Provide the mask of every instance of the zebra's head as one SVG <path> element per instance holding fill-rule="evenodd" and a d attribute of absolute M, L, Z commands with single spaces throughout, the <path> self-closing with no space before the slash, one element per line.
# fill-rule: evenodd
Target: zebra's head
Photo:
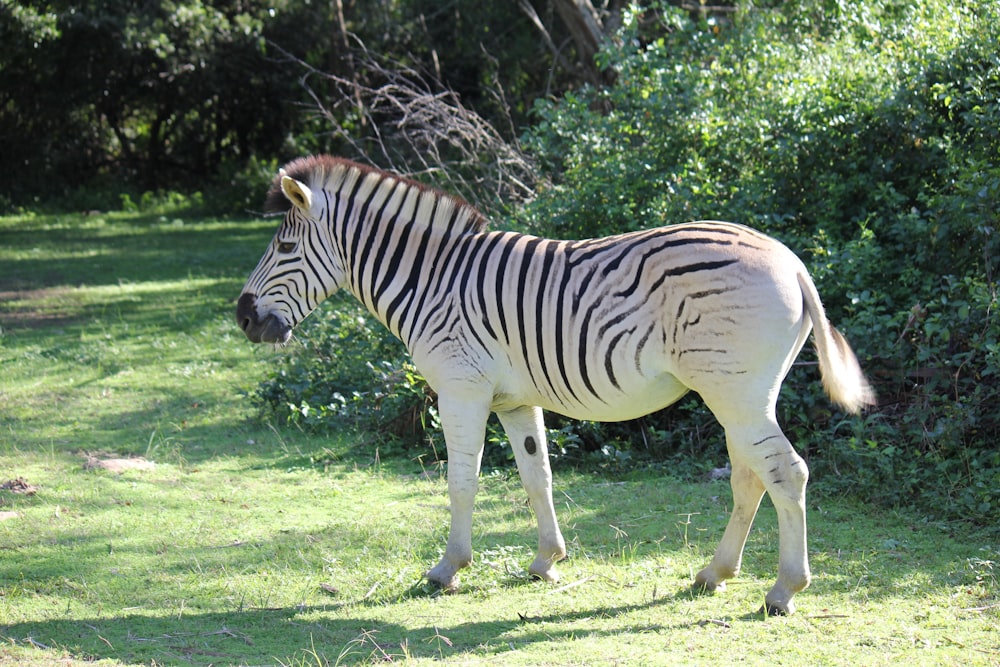
<path fill-rule="evenodd" d="M 237 303 L 236 320 L 250 341 L 283 344 L 290 339 L 293 328 L 323 301 L 338 289 L 343 280 L 344 270 L 333 247 L 326 206 L 303 181 L 312 171 L 293 162 L 288 171 L 281 170 L 268 196 L 268 208 L 286 209 L 285 217 L 274 238 L 245 285 Z"/>

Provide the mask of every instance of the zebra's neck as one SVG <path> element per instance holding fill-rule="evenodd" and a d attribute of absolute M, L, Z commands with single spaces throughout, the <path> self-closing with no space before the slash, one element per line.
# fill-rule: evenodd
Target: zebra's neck
<path fill-rule="evenodd" d="M 479 212 L 462 200 L 407 180 L 347 163 L 342 170 L 335 169 L 331 172 L 324 190 L 332 216 L 332 228 L 346 273 L 346 287 L 396 336 L 407 342 L 419 315 L 432 305 L 427 300 L 442 297 L 442 286 L 452 282 L 463 254 L 462 245 L 484 228 L 485 221 Z"/>

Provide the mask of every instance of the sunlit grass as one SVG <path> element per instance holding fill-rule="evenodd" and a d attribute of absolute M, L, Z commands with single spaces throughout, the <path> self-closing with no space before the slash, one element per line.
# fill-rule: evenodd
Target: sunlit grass
<path fill-rule="evenodd" d="M 556 468 L 556 505 L 570 551 L 558 585 L 530 581 L 526 573 L 536 539 L 531 514 L 514 470 L 483 474 L 474 529 L 475 560 L 457 595 L 443 595 L 424 584 L 423 572 L 441 556 L 450 520 L 445 480 L 436 465 L 377 456 L 370 434 L 343 433 L 329 439 L 257 420 L 248 397 L 279 350 L 247 344 L 231 319 L 232 301 L 271 233 L 257 222 L 191 223 L 180 245 L 174 228 L 116 214 L 100 226 L 61 217 L 39 236 L 12 236 L 0 274 L 0 483 L 20 477 L 38 489 L 32 496 L 0 491 L 0 510 L 17 516 L 0 521 L 0 664 L 432 664 L 580 665 L 585 664 L 995 664 L 1000 658 L 996 536 L 832 498 L 811 498 L 810 534 L 815 584 L 799 596 L 797 616 L 765 619 L 755 613 L 776 573 L 778 534 L 773 510 L 766 502 L 748 544 L 743 574 L 721 595 L 694 595 L 687 586 L 710 556 L 727 520 L 730 498 L 725 482 L 683 483 L 650 471 L 614 476 Z M 104 273 L 92 278 L 84 262 L 90 231 L 139 241 L 106 256 Z M 155 468 L 117 473 L 85 467 L 88 456 L 142 457 L 155 462 Z M 36 244 L 68 261 L 57 281 L 29 255 Z M 141 244 L 163 261 L 136 267 L 129 249 Z M 4 236 L 21 221 L 0 219 Z"/>

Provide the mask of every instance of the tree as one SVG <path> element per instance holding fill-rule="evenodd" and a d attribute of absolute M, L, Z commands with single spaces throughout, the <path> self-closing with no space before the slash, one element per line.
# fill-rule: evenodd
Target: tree
<path fill-rule="evenodd" d="M 29 193 L 61 194 L 104 175 L 139 189 L 192 188 L 257 154 L 269 155 L 278 153 L 298 112 L 288 103 L 300 95 L 296 82 L 265 56 L 267 29 L 280 33 L 289 25 L 320 31 L 321 21 L 302 19 L 292 1 L 132 0 L 108 4 L 97 0 L 35 0 L 15 5 L 5 3 L 0 30 L 5 46 L 0 59 L 0 167 L 8 199 Z"/>
<path fill-rule="evenodd" d="M 526 124 L 536 97 L 559 94 L 580 82 L 578 67 L 562 67 L 556 53 L 548 50 L 524 12 L 516 3 L 483 3 L 478 0 L 398 0 L 303 2 L 292 0 L 125 0 L 111 4 L 97 0 L 3 0 L 0 23 L 0 175 L 3 201 L 27 201 L 32 195 L 59 196 L 96 181 L 113 179 L 116 188 L 188 190 L 226 181 L 256 158 L 270 162 L 306 152 L 350 150 L 351 142 L 372 133 L 357 99 L 337 107 L 337 123 L 351 134 L 337 136 L 314 109 L 298 79 L 304 73 L 279 55 L 279 48 L 314 69 L 363 85 L 377 84 L 377 73 L 365 71 L 355 63 L 357 43 L 370 44 L 387 66 L 413 71 L 455 93 L 462 103 L 514 139 Z M 544 15 L 550 38 L 566 43 L 568 34 L 555 17 L 555 0 L 534 0 L 535 16 Z M 338 91 L 313 79 L 313 92 L 330 104 Z"/>

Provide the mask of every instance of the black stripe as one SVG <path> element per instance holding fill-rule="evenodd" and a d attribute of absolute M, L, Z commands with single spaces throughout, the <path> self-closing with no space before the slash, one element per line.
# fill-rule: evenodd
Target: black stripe
<path fill-rule="evenodd" d="M 621 389 L 614 372 L 613 356 L 615 348 L 623 337 L 634 332 L 636 328 L 634 327 L 630 329 L 621 331 L 614 336 L 608 344 L 605 355 L 605 370 L 612 385 L 617 389 Z"/>
<path fill-rule="evenodd" d="M 469 244 L 461 237 L 454 242 L 449 244 L 448 252 L 439 263 L 439 269 L 436 282 L 432 287 L 428 284 L 427 293 L 435 295 L 440 303 L 444 301 L 453 288 L 455 279 L 467 253 Z M 429 310 L 425 314 L 422 309 L 414 315 L 422 318 L 418 326 L 414 325 L 411 335 L 413 340 L 422 338 L 433 312 Z M 449 273 L 449 268 L 451 277 L 447 287 L 443 287 L 445 278 Z"/>
<path fill-rule="evenodd" d="M 532 238 L 526 242 L 522 257 L 517 282 L 515 286 L 516 300 L 516 314 L 519 337 L 523 358 L 530 377 L 534 386 L 539 386 L 532 369 L 534 365 L 529 356 L 527 342 L 527 332 L 525 328 L 525 304 L 527 276 L 531 267 L 535 249 L 542 240 L 538 238 Z"/>
<path fill-rule="evenodd" d="M 358 275 L 358 280 L 354 282 L 360 292 L 361 283 L 360 277 L 362 272 L 369 268 L 368 261 L 377 234 L 366 224 L 364 217 L 359 217 L 354 223 L 354 239 L 351 245 L 351 275 Z M 376 213 L 373 219 L 381 222 L 386 210 L 397 188 L 393 187 Z M 363 248 L 361 241 L 361 236 L 366 230 L 368 233 L 365 237 Z M 391 223 L 399 213 L 398 208 L 389 222 Z M 402 202 L 406 204 L 406 193 L 404 189 Z M 364 208 L 367 212 L 367 203 Z M 380 189 L 375 188 L 375 193 Z"/>
<path fill-rule="evenodd" d="M 682 316 L 687 304 L 690 300 L 703 298 L 732 291 L 735 288 L 716 288 L 693 293 L 685 296 L 681 301 L 678 307 L 673 323 L 673 328 L 672 341 L 676 346 L 679 328 L 680 327 L 686 328 L 687 324 L 682 320 Z M 695 321 L 700 320 L 700 315 Z"/>
<path fill-rule="evenodd" d="M 468 309 L 468 299 L 464 297 L 469 294 L 468 285 L 471 272 L 477 261 L 482 261 L 482 253 L 485 235 L 477 234 L 470 237 L 471 242 L 465 245 L 471 246 L 471 255 L 468 256 L 459 286 L 460 291 L 458 300 L 461 310 L 461 315 L 466 325 L 464 328 L 468 330 L 487 354 L 493 358 L 485 342 L 479 335 L 472 321 L 471 315 Z"/>
<path fill-rule="evenodd" d="M 666 270 L 662 273 L 659 279 L 653 283 L 648 291 L 650 293 L 656 291 L 668 277 L 674 277 L 690 273 L 713 270 L 726 267 L 739 262 L 738 258 L 717 261 L 707 262 L 702 262 L 678 267 Z"/>
<path fill-rule="evenodd" d="M 382 257 L 377 256 L 373 269 L 382 271 L 382 279 L 373 293 L 373 303 L 377 306 L 383 296 L 394 279 L 399 268 L 403 257 L 410 244 L 410 238 L 418 226 L 417 221 L 424 193 L 420 193 L 413 211 L 412 217 L 401 227 L 397 225 L 387 228 L 385 232 L 387 240 L 396 241 L 392 255 L 387 264 L 381 262 Z M 385 323 L 389 324 L 388 316 Z"/>
<path fill-rule="evenodd" d="M 634 249 L 642 246 L 648 243 L 648 239 L 644 236 L 631 240 L 627 245 L 623 246 L 617 244 L 608 247 L 620 252 L 615 259 L 604 265 L 602 273 L 605 278 L 614 271 L 618 270 L 622 262 L 627 258 L 632 257 Z"/>
<path fill-rule="evenodd" d="M 429 332 L 428 339 L 433 340 L 437 338 L 445 329 L 451 325 L 453 325 L 456 319 L 451 311 L 451 304 L 446 304 L 444 313 L 440 313 L 441 317 L 441 320 L 439 325 Z M 437 348 L 445 341 L 450 339 L 450 337 L 446 337 L 443 339 L 438 341 L 431 349 L 431 351 Z"/>
<path fill-rule="evenodd" d="M 463 238 L 457 244 L 457 253 L 450 272 L 445 290 L 449 293 L 453 293 L 456 288 L 456 283 L 464 273 L 466 269 L 479 247 L 481 236 L 477 235 Z"/>
<path fill-rule="evenodd" d="M 477 297 L 482 315 L 482 322 L 488 335 L 494 340 L 498 340 L 497 335 L 490 321 L 485 290 L 487 279 L 487 271 L 489 267 L 489 260 L 501 238 L 499 235 L 494 235 L 488 242 L 482 255 L 478 257 L 478 266 L 476 290 Z"/>
<path fill-rule="evenodd" d="M 632 295 L 638 287 L 644 272 L 646 262 L 651 258 L 666 250 L 688 245 L 700 245 L 698 244 L 731 246 L 733 244 L 729 240 L 721 241 L 713 239 L 696 238 L 694 239 L 683 239 L 668 241 L 644 253 L 636 270 L 632 272 L 633 276 L 632 282 L 628 287 L 621 291 L 615 293 L 616 296 L 628 297 Z"/>
<path fill-rule="evenodd" d="M 356 198 L 365 178 L 365 174 L 359 174 L 357 179 L 351 191 L 346 197 L 346 206 L 342 217 L 345 222 L 345 234 L 346 232 L 346 223 L 351 221 Z M 363 216 L 357 219 L 355 233 L 355 248 L 359 237 L 362 230 Z M 342 186 L 337 188 L 338 197 L 343 191 Z M 343 174 L 346 178 L 347 173 Z"/>
<path fill-rule="evenodd" d="M 507 319 L 503 305 L 503 289 L 505 285 L 504 279 L 507 268 L 508 260 L 515 244 L 520 236 L 513 234 L 503 236 L 504 244 L 498 262 L 498 271 L 495 280 L 495 295 L 497 312 L 504 337 L 504 343 L 510 346 L 510 337 Z"/>
<path fill-rule="evenodd" d="M 634 362 L 636 370 L 641 373 L 642 372 L 641 363 L 641 354 L 653 331 L 657 323 L 654 320 L 648 327 L 646 331 L 640 339 L 637 345 L 634 358 Z"/>
<path fill-rule="evenodd" d="M 395 263 L 387 263 L 386 256 L 393 247 L 397 248 L 401 245 L 405 244 L 414 219 L 419 209 L 421 194 L 417 191 L 411 219 L 403 223 L 399 223 L 399 217 L 405 207 L 405 203 L 394 211 L 388 220 L 381 220 L 372 232 L 372 236 L 376 236 L 375 232 L 381 233 L 381 239 L 371 264 L 366 263 L 362 268 L 369 280 L 370 311 L 377 312 L 377 304 L 380 293 L 391 279 L 395 268 Z M 401 239 L 403 243 L 394 245 L 397 239 Z M 406 193 L 408 199 L 411 191 Z"/>
<path fill-rule="evenodd" d="M 433 230 L 432 223 L 436 214 L 440 199 L 435 196 L 432 208 L 430 218 L 420 239 L 413 262 L 410 268 L 410 272 L 403 286 L 387 307 L 385 317 L 386 323 L 392 331 L 392 320 L 397 310 L 405 300 L 413 298 L 419 285 L 421 277 L 426 273 L 424 261 L 427 246 Z M 394 330 L 401 332 L 401 328 L 398 321 Z M 401 256 L 407 248 L 401 247 L 398 254 Z M 405 310 L 400 319 L 406 316 Z"/>
<path fill-rule="evenodd" d="M 589 336 L 590 321 L 598 305 L 606 295 L 602 294 L 596 296 L 582 319 L 578 343 L 578 354 L 579 368 L 584 385 L 593 396 L 606 403 L 606 402 L 596 391 L 590 378 L 587 362 L 587 350 L 590 343 Z"/>
<path fill-rule="evenodd" d="M 574 295 L 571 312 L 571 316 L 576 315 L 579 309 L 580 303 L 584 295 L 588 293 L 590 284 L 597 272 L 597 266 L 593 266 L 579 284 Z"/>
<path fill-rule="evenodd" d="M 544 338 L 546 333 L 544 325 L 544 318 L 546 299 L 546 287 L 553 263 L 558 242 L 552 241 L 544 241 L 541 256 L 541 273 L 536 282 L 535 307 L 535 321 L 536 335 L 535 344 L 542 373 L 554 395 L 559 393 L 548 371 L 544 345 Z"/>
<path fill-rule="evenodd" d="M 332 271 L 328 264 L 332 259 L 324 252 L 318 252 L 312 234 L 306 234 L 304 240 L 308 239 L 308 252 L 303 251 L 302 255 L 307 265 L 313 273 L 321 282 L 325 282 L 320 276 L 324 274 L 332 281 L 334 276 Z M 317 268 L 317 264 L 322 268 L 322 272 Z M 322 244 L 318 247 L 322 248 Z"/>
<path fill-rule="evenodd" d="M 568 314 L 564 313 L 566 295 L 570 287 L 572 274 L 567 263 L 563 268 L 562 278 L 557 293 L 555 308 L 555 345 L 557 366 L 564 386 L 571 396 L 577 403 L 581 402 L 570 381 L 567 370 L 564 346 L 564 326 L 573 319 L 576 312 Z"/>
<path fill-rule="evenodd" d="M 432 284 L 436 278 L 439 285 L 444 271 L 445 266 L 441 261 L 441 252 L 448 245 L 449 254 L 454 251 L 454 246 L 450 242 L 454 226 L 460 211 L 459 207 L 454 206 L 448 223 L 447 230 L 438 241 L 434 255 L 426 259 L 430 266 L 428 271 L 425 265 L 426 277 L 424 287 L 421 291 L 420 298 L 415 307 L 408 309 L 408 320 L 400 323 L 400 331 L 406 330 L 412 333 L 418 319 L 423 315 L 428 296 L 432 295 Z M 424 320 L 425 324 L 427 317 L 425 314 Z"/>
<path fill-rule="evenodd" d="M 568 259 L 568 266 L 574 266 L 594 260 L 602 254 L 614 252 L 619 249 L 623 240 L 645 240 L 657 235 L 660 230 L 649 230 L 645 232 L 637 232 L 633 235 L 598 238 L 581 241 L 573 241 L 567 242 L 568 246 L 566 252 Z"/>

